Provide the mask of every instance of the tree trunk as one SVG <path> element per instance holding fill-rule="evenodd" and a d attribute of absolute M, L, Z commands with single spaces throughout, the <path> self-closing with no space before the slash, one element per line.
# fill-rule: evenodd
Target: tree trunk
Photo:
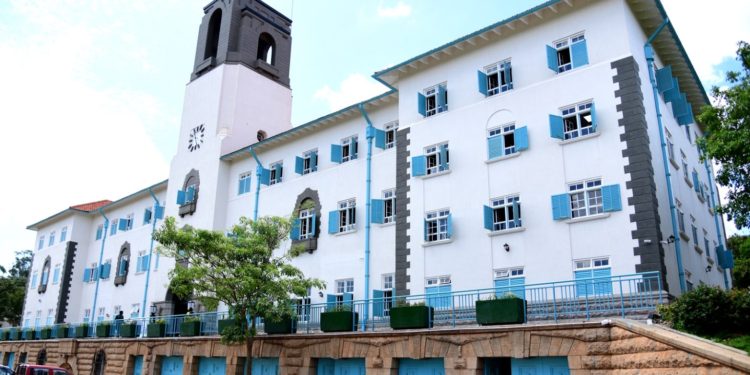
<path fill-rule="evenodd" d="M 248 328 L 248 333 L 246 337 L 246 362 L 247 374 L 252 375 L 252 349 L 254 341 L 255 331 L 255 317 L 251 317 L 250 325 L 249 323 Z"/>

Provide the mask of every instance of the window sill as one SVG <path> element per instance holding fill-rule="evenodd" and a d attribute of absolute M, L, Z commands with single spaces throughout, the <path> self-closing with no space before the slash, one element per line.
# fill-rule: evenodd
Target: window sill
<path fill-rule="evenodd" d="M 357 231 L 356 227 L 355 229 L 351 229 L 343 232 L 338 232 L 331 235 L 335 236 L 342 236 L 354 233 L 358 232 Z"/>
<path fill-rule="evenodd" d="M 444 175 L 451 173 L 451 169 L 449 169 L 447 170 L 431 174 L 426 174 L 422 176 L 419 176 L 423 179 L 428 179 Z"/>
<path fill-rule="evenodd" d="M 580 136 L 575 138 L 564 140 L 558 141 L 558 144 L 563 145 L 565 145 L 575 143 L 586 140 L 594 138 L 599 137 L 601 133 L 600 131 L 597 131 L 592 134 L 588 134 L 584 136 Z"/>
<path fill-rule="evenodd" d="M 684 179 L 688 186 L 692 188 L 694 186 L 692 182 L 688 177 L 684 177 Z"/>
<path fill-rule="evenodd" d="M 678 170 L 680 169 L 680 165 L 672 158 L 670 156 L 669 161 L 673 166 L 676 170 Z"/>
<path fill-rule="evenodd" d="M 712 265 L 715 263 L 713 259 L 711 257 L 707 257 L 706 259 L 709 264 Z"/>
<path fill-rule="evenodd" d="M 705 203 L 706 201 L 704 197 L 700 195 L 697 195 L 698 199 L 701 203 Z"/>
<path fill-rule="evenodd" d="M 686 232 L 680 231 L 679 234 L 680 237 L 684 240 L 688 242 L 690 241 L 690 238 Z"/>
<path fill-rule="evenodd" d="M 590 221 L 608 218 L 612 214 L 608 213 L 601 213 L 603 214 L 590 215 L 582 217 L 574 218 L 566 220 L 565 223 L 570 224 L 572 224 L 582 222 Z"/>
<path fill-rule="evenodd" d="M 453 242 L 453 238 L 449 238 L 449 239 L 435 241 L 429 242 L 425 242 L 421 245 L 424 247 L 429 247 L 441 245 L 451 243 Z"/>
<path fill-rule="evenodd" d="M 502 230 L 498 230 L 489 232 L 486 234 L 491 237 L 509 234 L 521 232 L 525 231 L 527 229 L 524 227 L 519 227 L 515 228 Z"/>
<path fill-rule="evenodd" d="M 695 245 L 694 248 L 695 251 L 699 254 L 703 254 L 703 251 L 699 246 Z"/>
<path fill-rule="evenodd" d="M 490 159 L 485 161 L 486 164 L 490 164 L 501 161 L 509 159 L 515 158 L 521 155 L 522 151 L 518 151 L 511 154 L 506 155 Z"/>
<path fill-rule="evenodd" d="M 386 223 L 379 224 L 380 227 L 385 227 L 394 226 L 396 224 L 395 219 L 393 221 Z"/>

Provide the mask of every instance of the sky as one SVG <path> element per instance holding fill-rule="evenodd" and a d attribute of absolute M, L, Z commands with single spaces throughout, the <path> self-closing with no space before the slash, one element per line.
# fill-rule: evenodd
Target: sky
<path fill-rule="evenodd" d="M 34 247 L 35 234 L 25 227 L 75 204 L 104 199 L 117 199 L 167 178 L 169 164 L 176 148 L 184 90 L 192 70 L 198 29 L 207 0 L 0 0 L 0 177 L 0 265 L 11 265 L 15 251 Z M 539 4 L 542 0 L 316 0 L 265 0 L 270 5 L 293 19 L 291 81 L 293 92 L 292 124 L 298 125 L 387 90 L 370 77 L 374 72 L 397 63 Z M 706 88 L 722 84 L 725 70 L 733 68 L 737 40 L 750 41 L 750 2 L 745 0 L 663 0 L 666 10 Z M 726 225 L 729 235 L 735 231 L 731 222 Z"/>

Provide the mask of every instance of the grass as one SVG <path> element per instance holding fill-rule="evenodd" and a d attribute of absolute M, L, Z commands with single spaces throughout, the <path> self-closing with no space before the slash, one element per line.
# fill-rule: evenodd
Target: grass
<path fill-rule="evenodd" d="M 741 336 L 732 337 L 726 338 L 712 338 L 713 341 L 742 350 L 749 354 L 750 354 L 750 335 L 743 335 Z"/>

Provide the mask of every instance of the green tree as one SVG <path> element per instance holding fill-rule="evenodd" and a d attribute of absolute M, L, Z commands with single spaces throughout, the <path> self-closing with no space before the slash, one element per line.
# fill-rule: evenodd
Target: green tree
<path fill-rule="evenodd" d="M 251 361 L 251 351 L 256 331 L 255 321 L 259 317 L 276 320 L 294 315 L 293 298 L 307 295 L 308 288 L 325 288 L 323 281 L 305 277 L 301 271 L 288 262 L 301 252 L 295 248 L 281 255 L 273 254 L 288 237 L 291 225 L 289 220 L 278 217 L 263 217 L 256 221 L 242 217 L 227 236 L 224 232 L 198 229 L 187 226 L 178 229 L 174 218 L 169 217 L 153 236 L 160 244 L 159 251 L 165 255 L 179 260 L 177 266 L 170 273 L 170 287 L 179 297 L 196 299 L 211 310 L 216 309 L 220 303 L 224 303 L 236 319 L 246 322 L 239 331 L 227 329 L 220 333 L 224 343 L 246 342 L 247 360 Z"/>
<path fill-rule="evenodd" d="M 0 267 L 0 292 L 0 320 L 6 321 L 12 325 L 16 326 L 20 324 L 23 312 L 23 304 L 26 292 L 27 282 L 31 266 L 33 254 L 30 250 L 16 251 L 16 256 L 13 267 L 8 271 L 3 267 Z"/>
<path fill-rule="evenodd" d="M 733 287 L 739 289 L 750 288 L 750 236 L 734 235 L 727 240 L 727 245 L 734 255 L 734 263 L 735 267 L 732 271 Z"/>
<path fill-rule="evenodd" d="M 739 229 L 750 227 L 750 159 L 750 92 L 750 46 L 745 41 L 738 42 L 737 59 L 741 62 L 741 72 L 732 71 L 727 73 L 728 88 L 712 87 L 712 95 L 715 99 L 714 106 L 704 106 L 697 120 L 706 127 L 705 137 L 699 140 L 699 144 L 705 151 L 705 157 L 716 160 L 720 165 L 716 178 L 718 183 L 728 188 L 728 204 L 721 208 L 721 213 L 726 213 Z"/>

